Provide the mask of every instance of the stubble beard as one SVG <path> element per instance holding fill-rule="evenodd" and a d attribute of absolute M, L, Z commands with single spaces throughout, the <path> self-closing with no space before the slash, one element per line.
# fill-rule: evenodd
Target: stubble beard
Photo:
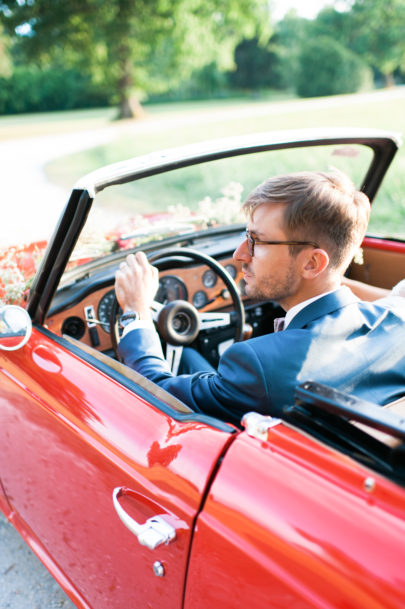
<path fill-rule="evenodd" d="M 261 280 L 259 284 L 255 281 L 256 279 L 255 275 L 251 272 L 251 276 L 254 280 L 250 284 L 246 283 L 245 291 L 247 296 L 251 299 L 256 300 L 272 300 L 282 305 L 282 303 L 290 299 L 296 292 L 298 288 L 298 280 L 291 265 L 288 269 L 283 279 L 273 277 L 272 275 Z M 247 264 L 244 270 L 248 271 L 248 267 Z"/>

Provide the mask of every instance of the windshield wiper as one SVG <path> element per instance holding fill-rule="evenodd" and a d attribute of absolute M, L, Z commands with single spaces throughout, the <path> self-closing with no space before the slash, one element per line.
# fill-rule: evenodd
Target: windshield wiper
<path fill-rule="evenodd" d="M 307 382 L 297 386 L 295 394 L 295 405 L 284 407 L 283 418 L 312 435 L 382 473 L 398 481 L 405 482 L 405 420 L 399 415 L 370 402 L 355 397 L 316 382 Z"/>

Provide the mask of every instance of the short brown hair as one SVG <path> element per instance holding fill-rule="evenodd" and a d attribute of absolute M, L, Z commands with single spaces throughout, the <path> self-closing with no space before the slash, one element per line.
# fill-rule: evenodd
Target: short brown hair
<path fill-rule="evenodd" d="M 286 233 L 289 239 L 315 241 L 328 252 L 331 268 L 348 267 L 357 247 L 361 244 L 367 227 L 370 211 L 370 203 L 368 197 L 356 189 L 350 178 L 340 171 L 335 170 L 331 172 L 301 172 L 271 177 L 255 188 L 245 201 L 243 209 L 248 217 L 252 216 L 256 207 L 263 204 L 286 203 L 284 220 Z"/>

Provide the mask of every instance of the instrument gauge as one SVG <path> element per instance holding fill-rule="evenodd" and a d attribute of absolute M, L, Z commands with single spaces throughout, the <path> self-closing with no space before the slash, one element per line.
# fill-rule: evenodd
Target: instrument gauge
<path fill-rule="evenodd" d="M 98 307 L 97 314 L 98 320 L 102 323 L 101 327 L 106 333 L 110 333 L 110 322 L 111 312 L 115 294 L 114 290 L 110 290 L 109 292 L 105 293 L 103 297 L 100 299 Z"/>
<path fill-rule="evenodd" d="M 202 282 L 205 288 L 211 288 L 215 286 L 217 282 L 218 276 L 213 270 L 209 269 L 204 272 L 204 273 L 202 277 Z"/>
<path fill-rule="evenodd" d="M 244 297 L 245 295 L 246 297 L 246 283 L 244 279 L 241 279 L 239 282 L 238 286 L 240 295 Z"/>
<path fill-rule="evenodd" d="M 192 302 L 194 306 L 198 309 L 202 308 L 208 301 L 208 297 L 206 293 L 201 290 L 196 292 L 193 296 Z"/>
<path fill-rule="evenodd" d="M 235 279 L 237 275 L 237 271 L 236 267 L 232 264 L 228 264 L 226 265 L 225 266 L 225 270 L 229 273 L 233 280 L 234 279 Z"/>
<path fill-rule="evenodd" d="M 187 300 L 188 296 L 187 289 L 185 285 L 182 280 L 175 276 L 171 275 L 167 275 L 161 277 L 159 281 L 159 288 L 155 298 L 157 301 L 163 304 L 176 300 Z"/>

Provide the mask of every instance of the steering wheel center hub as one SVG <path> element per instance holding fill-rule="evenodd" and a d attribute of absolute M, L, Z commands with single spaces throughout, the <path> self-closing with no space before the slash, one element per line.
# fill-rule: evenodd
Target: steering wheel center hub
<path fill-rule="evenodd" d="M 157 321 L 157 328 L 160 335 L 165 341 L 173 345 L 189 345 L 197 338 L 200 328 L 198 312 L 193 305 L 185 301 L 179 300 L 175 300 L 165 305 L 159 313 Z"/>

